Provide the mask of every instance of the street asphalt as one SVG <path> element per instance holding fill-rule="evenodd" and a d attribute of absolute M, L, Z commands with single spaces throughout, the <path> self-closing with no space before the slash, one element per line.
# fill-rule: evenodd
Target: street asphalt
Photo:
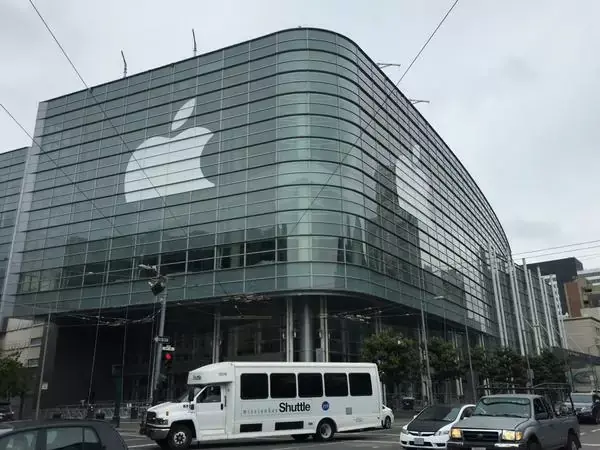
<path fill-rule="evenodd" d="M 377 430 L 366 432 L 346 434 L 338 434 L 332 442 L 324 443 L 315 442 L 311 440 L 301 443 L 295 441 L 290 438 L 277 438 L 246 441 L 208 443 L 201 445 L 200 449 L 215 449 L 219 448 L 237 450 L 249 449 L 274 450 L 316 450 L 323 447 L 328 450 L 361 449 L 399 449 L 399 437 L 400 429 L 404 422 L 396 422 L 392 429 L 386 430 Z M 135 423 L 122 426 L 120 432 L 130 449 L 136 449 L 151 450 L 160 448 L 154 442 L 143 436 L 138 435 Z M 600 450 L 600 425 L 581 424 L 581 438 L 584 450 Z"/>

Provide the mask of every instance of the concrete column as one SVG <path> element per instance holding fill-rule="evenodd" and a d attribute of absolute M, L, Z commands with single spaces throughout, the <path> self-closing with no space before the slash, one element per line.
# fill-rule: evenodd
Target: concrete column
<path fill-rule="evenodd" d="M 502 300 L 499 283 L 498 284 L 496 269 L 496 262 L 495 253 L 490 242 L 488 246 L 489 258 L 489 262 L 491 273 L 495 307 L 498 321 L 498 326 L 501 346 L 506 346 L 507 342 L 505 333 L 504 320 L 503 307 Z"/>
<path fill-rule="evenodd" d="M 304 299 L 300 321 L 301 330 L 300 349 L 300 359 L 304 362 L 314 362 L 314 350 L 313 327 L 311 310 L 309 302 L 309 299 Z"/>
<path fill-rule="evenodd" d="M 236 325 L 228 330 L 228 359 L 231 361 L 236 359 L 237 355 L 239 336 L 239 325 Z"/>
<path fill-rule="evenodd" d="M 220 308 L 217 306 L 215 309 L 213 330 L 212 347 L 212 363 L 217 363 L 220 361 L 221 331 L 220 329 L 221 327 Z"/>
<path fill-rule="evenodd" d="M 285 344 L 286 362 L 294 362 L 294 333 L 295 335 L 294 327 L 293 306 L 291 298 L 286 298 L 286 314 L 285 337 Z"/>
<path fill-rule="evenodd" d="M 512 294 L 513 300 L 513 306 L 515 309 L 515 313 L 517 324 L 517 332 L 519 344 L 521 355 L 525 355 L 527 352 L 527 347 L 526 340 L 524 334 L 524 327 L 522 316 L 522 311 L 519 292 L 518 287 L 514 265 L 512 262 L 507 262 L 507 269 L 510 279 L 510 286 Z"/>
<path fill-rule="evenodd" d="M 346 319 L 341 319 L 340 322 L 340 328 L 342 344 L 343 360 L 344 361 L 348 361 L 349 345 L 348 338 L 348 334 L 347 323 Z"/>
<path fill-rule="evenodd" d="M 461 396 L 464 395 L 463 388 L 463 380 L 461 376 L 459 379 L 455 380 L 455 386 L 457 394 L 457 395 Z M 458 350 L 459 348 L 458 336 L 456 332 L 455 331 L 451 331 L 451 338 L 454 348 Z"/>
<path fill-rule="evenodd" d="M 329 362 L 329 340 L 328 321 L 327 298 L 321 295 L 319 305 L 320 303 L 320 312 L 319 316 L 320 322 L 320 346 L 322 358 L 322 362 Z"/>
<path fill-rule="evenodd" d="M 537 272 L 541 295 L 546 328 L 546 332 L 548 336 L 548 346 L 555 347 L 553 328 L 550 318 L 550 312 L 548 308 L 548 299 L 546 290 L 546 286 L 544 280 L 542 276 L 540 266 L 537 267 Z"/>
<path fill-rule="evenodd" d="M 522 259 L 524 275 L 526 283 L 526 288 L 528 296 L 529 301 L 531 322 L 529 324 L 532 329 L 534 337 L 534 341 L 535 351 L 538 356 L 541 352 L 541 339 L 539 333 L 537 319 L 537 309 L 535 303 L 534 295 L 531 280 L 529 270 L 527 266 L 525 258 Z"/>
<path fill-rule="evenodd" d="M 260 355 L 262 352 L 262 324 L 261 322 L 257 322 L 257 330 L 255 335 L 254 344 L 254 351 L 255 355 Z"/>
<path fill-rule="evenodd" d="M 382 332 L 383 330 L 383 325 L 380 311 L 378 311 L 375 316 L 375 333 L 378 334 Z"/>

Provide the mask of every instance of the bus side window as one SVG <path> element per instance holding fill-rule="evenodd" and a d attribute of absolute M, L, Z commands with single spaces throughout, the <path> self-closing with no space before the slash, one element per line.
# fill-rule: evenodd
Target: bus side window
<path fill-rule="evenodd" d="M 317 398 L 323 396 L 323 381 L 321 373 L 298 373 L 298 396 L 301 398 Z"/>
<path fill-rule="evenodd" d="M 270 376 L 270 394 L 271 398 L 296 398 L 296 375 L 293 373 L 271 373 Z"/>
<path fill-rule="evenodd" d="M 351 396 L 370 396 L 373 394 L 371 380 L 371 375 L 368 373 L 349 373 L 350 390 Z"/>
<path fill-rule="evenodd" d="M 325 393 L 326 397 L 343 397 L 348 396 L 348 386 L 347 377 L 346 373 L 324 373 L 325 389 Z"/>
<path fill-rule="evenodd" d="M 240 393 L 240 398 L 243 400 L 249 400 L 264 399 L 268 398 L 268 377 L 266 373 L 261 374 L 251 373 L 244 374 L 241 374 L 240 378 L 241 382 Z"/>

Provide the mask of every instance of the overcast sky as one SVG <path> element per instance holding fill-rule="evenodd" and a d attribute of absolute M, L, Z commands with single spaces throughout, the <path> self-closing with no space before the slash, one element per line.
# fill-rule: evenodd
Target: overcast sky
<path fill-rule="evenodd" d="M 600 59 L 597 55 L 600 42 L 600 1 L 596 0 L 462 0 L 399 87 L 409 98 L 426 99 L 432 103 L 418 106 L 473 176 L 497 213 L 507 233 L 514 253 L 600 239 L 600 171 L 600 88 Z M 120 78 L 122 73 L 121 48 L 126 52 L 130 75 L 192 56 L 191 28 L 195 29 L 200 54 L 288 27 L 305 26 L 324 27 L 344 34 L 361 46 L 375 61 L 408 64 L 450 6 L 453 0 L 217 0 L 178 0 L 170 2 L 155 0 L 34 0 L 89 86 Z M 0 0 L 0 103 L 4 104 L 31 133 L 34 126 L 38 102 L 83 88 L 27 0 Z M 0 111 L 0 152 L 31 144 L 28 138 Z M 588 249 L 551 254 L 546 259 L 578 255 L 587 268 L 600 266 L 600 242 L 587 245 Z M 394 82 L 402 73 L 401 69 L 385 69 Z"/>

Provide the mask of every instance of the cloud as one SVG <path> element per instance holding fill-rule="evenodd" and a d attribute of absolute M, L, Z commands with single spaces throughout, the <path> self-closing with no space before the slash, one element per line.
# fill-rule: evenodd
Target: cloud
<path fill-rule="evenodd" d="M 539 241 L 556 240 L 562 238 L 563 234 L 560 225 L 555 222 L 548 222 L 537 220 L 517 219 L 513 219 L 505 222 L 505 230 L 511 235 L 518 239 L 530 241 Z"/>

